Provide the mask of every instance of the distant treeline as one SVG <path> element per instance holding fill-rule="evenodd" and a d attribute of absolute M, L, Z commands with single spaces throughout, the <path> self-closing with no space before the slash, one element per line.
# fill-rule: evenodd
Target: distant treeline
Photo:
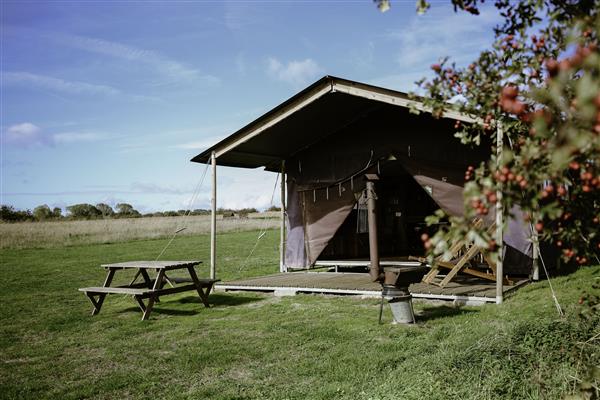
<path fill-rule="evenodd" d="M 99 203 L 95 205 L 83 203 L 69 206 L 66 207 L 64 215 L 62 209 L 58 207 L 52 209 L 46 204 L 36 207 L 32 210 L 16 210 L 13 206 L 7 205 L 2 205 L 0 211 L 0 220 L 4 222 L 41 221 L 62 220 L 60 219 L 77 220 L 101 219 L 120 218 L 161 217 L 167 217 L 189 215 L 210 215 L 210 210 L 206 209 L 183 210 L 171 211 L 161 211 L 143 214 L 136 210 L 132 205 L 125 203 L 119 203 L 113 209 L 110 205 L 103 203 Z M 217 208 L 217 214 L 226 214 L 245 215 L 259 211 L 255 208 L 231 209 Z M 266 211 L 279 211 L 280 208 L 272 206 Z"/>

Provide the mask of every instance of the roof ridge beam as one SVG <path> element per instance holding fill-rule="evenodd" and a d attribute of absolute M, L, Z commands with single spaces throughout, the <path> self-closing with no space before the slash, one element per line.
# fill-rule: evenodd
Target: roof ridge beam
<path fill-rule="evenodd" d="M 425 106 L 422 102 L 404 97 L 380 91 L 376 91 L 371 87 L 368 88 L 362 87 L 358 84 L 350 84 L 342 82 L 333 82 L 333 92 L 338 92 L 368 99 L 406 108 L 414 108 L 420 111 L 431 113 L 432 109 Z M 479 122 L 478 120 L 465 114 L 452 110 L 448 110 L 443 112 L 442 116 L 448 118 L 468 123 L 475 123 Z"/>

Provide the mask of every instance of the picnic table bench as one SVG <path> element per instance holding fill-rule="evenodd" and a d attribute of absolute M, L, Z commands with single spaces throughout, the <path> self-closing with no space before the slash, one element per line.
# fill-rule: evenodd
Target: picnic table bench
<path fill-rule="evenodd" d="M 196 291 L 205 307 L 210 308 L 208 297 L 218 279 L 199 279 L 196 273 L 194 267 L 202 261 L 133 261 L 128 262 L 100 265 L 108 271 L 103 286 L 79 288 L 79 291 L 84 292 L 93 305 L 92 315 L 97 315 L 100 311 L 105 298 L 109 294 L 117 294 L 132 295 L 143 313 L 142 320 L 147 320 L 156 302 L 160 302 L 161 296 L 189 291 Z M 115 273 L 120 270 L 130 270 L 135 268 L 137 271 L 132 281 L 127 285 L 111 286 Z M 189 277 L 168 277 L 166 272 L 175 270 L 187 270 Z M 156 276 L 153 280 L 150 276 L 151 271 L 156 271 Z M 135 283 L 141 275 L 143 282 Z M 172 287 L 165 288 L 166 283 Z M 178 285 L 182 283 L 190 283 L 185 285 Z M 148 299 L 146 305 L 143 299 Z"/>

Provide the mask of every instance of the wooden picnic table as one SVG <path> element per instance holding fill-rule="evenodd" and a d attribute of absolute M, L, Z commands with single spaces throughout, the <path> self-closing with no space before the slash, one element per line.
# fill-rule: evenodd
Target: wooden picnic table
<path fill-rule="evenodd" d="M 155 302 L 159 302 L 160 296 L 196 290 L 205 307 L 209 307 L 208 297 L 217 279 L 199 279 L 196 273 L 194 267 L 202 262 L 194 260 L 192 261 L 134 261 L 100 265 L 108 271 L 102 287 L 92 287 L 80 288 L 79 291 L 84 292 L 93 305 L 92 315 L 98 314 L 107 294 L 124 294 L 133 296 L 143 313 L 142 320 L 147 320 L 151 312 Z M 134 279 L 127 285 L 110 286 L 117 271 L 137 269 Z M 189 277 L 181 278 L 169 278 L 166 272 L 175 270 L 187 270 Z M 143 282 L 135 283 L 141 275 Z M 151 274 L 155 274 L 155 278 L 151 279 Z M 172 287 L 165 288 L 165 283 Z M 145 305 L 143 299 L 148 299 Z"/>

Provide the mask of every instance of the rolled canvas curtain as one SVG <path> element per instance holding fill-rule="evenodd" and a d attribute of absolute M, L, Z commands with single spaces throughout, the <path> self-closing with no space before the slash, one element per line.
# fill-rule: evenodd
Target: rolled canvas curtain
<path fill-rule="evenodd" d="M 306 256 L 304 243 L 305 241 L 305 233 L 302 208 L 300 203 L 299 194 L 297 190 L 297 186 L 293 180 L 288 179 L 287 184 L 287 229 L 285 255 L 285 266 L 291 269 L 301 269 L 307 266 Z"/>
<path fill-rule="evenodd" d="M 354 191 L 360 193 L 363 187 L 357 184 L 353 193 L 348 184 L 341 186 L 341 194 L 339 188 L 330 189 L 329 199 L 321 187 L 314 192 L 305 185 L 301 191 L 297 184 L 290 180 L 287 184 L 288 192 L 288 234 L 286 242 L 286 254 L 285 265 L 291 269 L 303 269 L 310 268 L 316 261 L 318 257 L 350 213 L 357 201 Z"/>
<path fill-rule="evenodd" d="M 312 266 L 350 213 L 354 206 L 357 200 L 352 190 L 344 188 L 341 194 L 336 190 L 333 190 L 328 199 L 321 198 L 314 201 L 312 191 L 306 191 L 302 192 L 304 208 L 304 217 L 306 233 L 305 241 L 307 260 L 307 266 Z M 323 191 L 319 190 L 319 196 L 323 196 Z"/>
<path fill-rule="evenodd" d="M 463 198 L 463 187 L 421 175 L 415 175 L 414 178 L 432 197 L 437 204 L 449 215 L 460 216 L 464 215 Z M 529 239 L 532 234 L 530 225 L 525 222 L 522 210 L 515 204 L 508 215 L 507 228 L 504 232 L 503 239 L 504 243 L 508 245 L 531 258 L 533 257 L 533 250 L 531 241 Z M 493 208 L 484 219 L 487 224 L 492 224 L 495 220 L 495 211 Z"/>

